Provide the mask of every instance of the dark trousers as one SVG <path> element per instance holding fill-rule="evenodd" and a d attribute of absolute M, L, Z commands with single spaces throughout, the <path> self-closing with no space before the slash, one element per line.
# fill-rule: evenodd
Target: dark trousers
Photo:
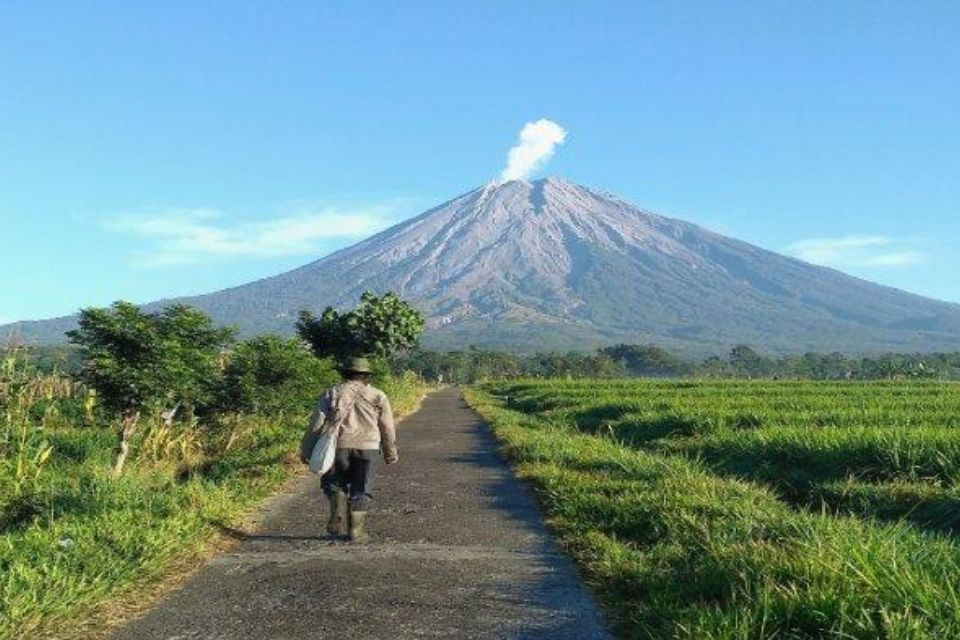
<path fill-rule="evenodd" d="M 366 511 L 372 498 L 370 491 L 374 472 L 375 463 L 378 458 L 378 449 L 371 450 L 338 448 L 336 451 L 334 465 L 329 471 L 321 476 L 321 486 L 325 494 L 329 496 L 335 495 L 340 492 L 345 492 L 349 495 L 350 505 L 353 510 L 360 511 Z"/>

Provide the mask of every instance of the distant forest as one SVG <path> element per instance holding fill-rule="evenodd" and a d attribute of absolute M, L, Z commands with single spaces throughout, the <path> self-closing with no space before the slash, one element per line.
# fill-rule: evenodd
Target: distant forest
<path fill-rule="evenodd" d="M 811 353 L 774 357 L 765 356 L 747 345 L 735 346 L 726 357 L 713 356 L 698 362 L 683 359 L 656 345 L 617 344 L 591 352 L 542 353 L 523 355 L 477 348 L 450 352 L 414 351 L 395 357 L 395 367 L 416 371 L 428 381 L 441 379 L 445 382 L 463 383 L 524 377 L 543 378 L 683 377 L 700 378 L 753 378 L 827 380 L 960 379 L 960 353 L 906 354 L 896 353 L 859 357 L 836 353 L 825 354 Z"/>
<path fill-rule="evenodd" d="M 948 353 L 910 354 L 894 353 L 860 357 L 837 353 L 809 353 L 776 357 L 767 356 L 746 345 L 735 346 L 725 357 L 713 356 L 701 361 L 686 360 L 656 345 L 617 344 L 591 352 L 550 352 L 522 355 L 473 347 L 458 351 L 409 350 L 393 356 L 390 361 L 395 370 L 412 370 L 430 382 L 465 383 L 526 377 L 533 378 L 604 378 L 627 377 L 754 378 L 834 380 L 960 379 L 960 352 Z M 28 348 L 31 364 L 39 370 L 75 373 L 80 365 L 79 352 L 72 346 L 45 346 Z"/>

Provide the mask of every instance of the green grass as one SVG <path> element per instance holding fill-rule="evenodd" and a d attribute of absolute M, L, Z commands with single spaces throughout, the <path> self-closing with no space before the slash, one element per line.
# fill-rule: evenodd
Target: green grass
<path fill-rule="evenodd" d="M 949 385 L 645 382 L 546 382 L 494 384 L 470 392 L 470 400 L 491 422 L 520 475 L 533 483 L 561 540 L 582 565 L 624 638 L 960 638 L 960 546 L 950 533 L 956 521 L 957 437 L 953 436 L 948 408 L 960 404 L 957 387 Z M 786 496 L 785 486 L 804 487 L 799 495 Z M 794 485 L 783 481 L 782 473 L 797 473 Z M 751 420 L 731 421 L 733 415 L 751 415 Z M 891 421 L 876 423 L 877 415 L 891 416 Z"/>
<path fill-rule="evenodd" d="M 120 479 L 109 478 L 106 465 L 87 462 L 56 464 L 46 471 L 50 478 L 28 498 L 36 503 L 34 516 L 7 525 L 0 537 L 0 638 L 15 632 L 23 634 L 118 592 L 130 583 L 146 581 L 161 575 L 167 563 L 176 556 L 195 550 L 219 523 L 229 523 L 273 490 L 290 472 L 279 464 L 297 443 L 297 424 L 261 424 L 255 429 L 249 446 L 224 455 L 211 466 L 209 474 L 198 473 L 183 481 L 166 472 L 132 468 Z"/>
<path fill-rule="evenodd" d="M 40 637 L 66 620 L 83 616 L 92 607 L 160 579 L 176 560 L 198 552 L 221 526 L 238 524 L 244 515 L 300 468 L 296 454 L 309 409 L 288 417 L 230 417 L 203 426 L 166 428 L 148 420 L 135 440 L 134 451 L 122 478 L 110 478 L 109 469 L 115 438 L 112 429 L 84 419 L 78 390 L 62 379 L 38 378 L 24 381 L 13 390 L 0 388 L 0 523 L 0 638 Z M 404 376 L 384 384 L 400 414 L 413 409 L 423 392 L 415 378 Z"/>

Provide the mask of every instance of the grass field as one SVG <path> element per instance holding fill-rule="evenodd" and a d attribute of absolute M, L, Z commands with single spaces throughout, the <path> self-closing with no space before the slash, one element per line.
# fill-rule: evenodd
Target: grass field
<path fill-rule="evenodd" d="M 960 385 L 933 382 L 837 383 L 750 381 L 533 381 L 489 384 L 470 392 L 470 402 L 489 418 L 520 474 L 535 485 L 551 522 L 613 616 L 623 637 L 676 638 L 960 638 Z"/>
<path fill-rule="evenodd" d="M 91 607 L 148 586 L 160 579 L 174 562 L 195 553 L 222 527 L 237 524 L 242 515 L 302 467 L 297 460 L 298 444 L 311 406 L 287 416 L 226 416 L 214 422 L 166 427 L 154 418 L 146 419 L 135 441 L 131 461 L 121 478 L 111 478 L 109 471 L 116 440 L 114 429 L 97 415 L 83 389 L 66 377 L 54 375 L 18 375 L 10 366 L 0 383 L 0 638 L 38 638 L 56 635 L 87 615 Z M 399 414 L 412 410 L 424 389 L 412 378 L 399 378 L 385 386 Z"/>

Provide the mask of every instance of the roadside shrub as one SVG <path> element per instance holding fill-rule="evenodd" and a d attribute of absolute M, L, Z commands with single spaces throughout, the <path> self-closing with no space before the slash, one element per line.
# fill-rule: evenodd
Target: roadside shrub
<path fill-rule="evenodd" d="M 286 339 L 276 336 L 259 336 L 241 342 L 235 346 L 229 354 L 222 378 L 217 406 L 220 411 L 265 414 L 300 412 L 308 411 L 322 389 L 340 380 L 331 358 L 316 358 L 298 339 Z"/>

